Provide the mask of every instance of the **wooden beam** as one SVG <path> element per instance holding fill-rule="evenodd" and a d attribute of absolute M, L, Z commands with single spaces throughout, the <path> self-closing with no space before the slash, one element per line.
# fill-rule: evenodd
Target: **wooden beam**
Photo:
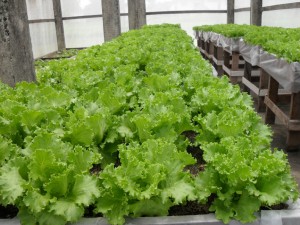
<path fill-rule="evenodd" d="M 121 34 L 120 15 L 120 13 L 119 0 L 102 0 L 102 11 L 103 21 L 104 35 L 104 39 L 105 41 L 109 41 L 118 36 Z"/>
<path fill-rule="evenodd" d="M 239 8 L 234 10 L 234 12 L 240 12 L 251 11 L 251 8 L 249 7 L 245 7 L 243 8 Z"/>
<path fill-rule="evenodd" d="M 251 0 L 251 8 L 250 23 L 253 25 L 261 26 L 262 22 L 262 0 Z"/>
<path fill-rule="evenodd" d="M 1 0 L 0 3 L 0 79 L 5 83 L 11 86 L 15 86 L 16 82 L 25 81 L 32 82 L 36 80 L 34 66 L 34 62 L 32 50 L 32 45 L 30 35 L 28 20 L 26 1 L 14 0 L 5 1 Z"/>
<path fill-rule="evenodd" d="M 262 11 L 269 11 L 276 10 L 291 9 L 300 8 L 300 2 L 296 2 L 294 3 L 290 3 L 282 4 L 267 6 L 262 8 Z"/>
<path fill-rule="evenodd" d="M 35 20 L 28 20 L 29 25 L 30 24 L 37 23 L 44 23 L 55 22 L 55 19 L 39 19 Z"/>
<path fill-rule="evenodd" d="M 173 14 L 191 14 L 208 13 L 227 13 L 227 10 L 181 10 L 177 11 L 160 11 L 146 12 L 146 15 L 156 15 Z"/>
<path fill-rule="evenodd" d="M 234 22 L 234 15 L 235 1 L 233 0 L 227 0 L 227 24 L 233 24 Z"/>
<path fill-rule="evenodd" d="M 53 2 L 54 17 L 55 19 L 56 33 L 58 48 L 59 51 L 66 49 L 65 39 L 64 32 L 63 22 L 62 15 L 61 4 L 60 0 L 52 0 Z"/>
<path fill-rule="evenodd" d="M 273 77 L 269 75 L 268 94 L 269 95 L 265 96 L 265 103 L 268 107 L 266 108 L 265 119 L 265 123 L 268 124 L 274 124 L 275 122 L 275 115 L 273 107 L 274 105 L 275 109 L 276 109 L 276 104 L 278 101 L 278 94 L 279 84 Z M 286 121 L 286 117 L 283 116 L 283 114 L 280 115 L 282 115 L 280 119 L 286 123 L 284 124 L 288 123 Z M 272 104 L 267 104 L 270 102 L 272 102 Z M 265 70 L 264 73 L 266 73 Z M 280 111 L 279 110 L 275 110 L 278 111 Z M 261 70 L 263 70 L 262 68 Z M 268 101 L 269 100 L 271 101 Z"/>
<path fill-rule="evenodd" d="M 134 29 L 138 29 L 142 27 L 142 26 L 146 24 L 146 4 L 145 0 L 128 0 L 128 6 L 129 24 L 129 28 L 130 30 Z"/>

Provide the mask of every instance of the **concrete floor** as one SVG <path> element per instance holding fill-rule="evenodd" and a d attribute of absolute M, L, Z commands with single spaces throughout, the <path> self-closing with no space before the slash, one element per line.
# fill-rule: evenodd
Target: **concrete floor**
<path fill-rule="evenodd" d="M 276 148 L 281 149 L 288 155 L 288 159 L 291 167 L 292 173 L 296 180 L 298 184 L 298 188 L 300 192 L 300 148 L 296 150 L 292 151 L 289 151 L 285 150 L 286 147 L 287 129 L 276 117 L 275 124 L 271 125 L 271 126 L 273 133 L 273 140 L 271 144 L 272 148 Z M 259 113 L 260 117 L 261 115 L 263 122 L 264 120 L 264 113 Z M 254 101 L 255 103 L 255 98 Z"/>
<path fill-rule="evenodd" d="M 300 147 L 298 150 L 292 151 L 286 151 L 285 148 L 285 144 L 287 135 L 287 131 L 285 127 L 278 121 L 273 125 L 271 126 L 274 133 L 273 137 L 272 146 L 273 148 L 277 148 L 282 149 L 287 153 L 289 162 L 292 170 L 292 173 L 296 180 L 299 186 L 298 185 L 299 192 L 300 190 Z"/>

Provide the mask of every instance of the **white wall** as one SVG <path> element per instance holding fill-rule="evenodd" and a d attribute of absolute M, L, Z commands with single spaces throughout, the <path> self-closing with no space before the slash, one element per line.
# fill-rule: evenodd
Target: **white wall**
<path fill-rule="evenodd" d="M 55 22 L 44 22 L 42 23 L 31 23 L 29 26 L 32 45 L 33 54 L 34 58 L 38 58 L 58 50 L 56 35 Z M 53 4 L 52 0 L 26 0 L 27 8 L 28 20 L 48 19 L 54 19 Z"/>
<path fill-rule="evenodd" d="M 86 47 L 104 42 L 102 17 L 97 18 L 66 20 L 63 23 L 65 31 L 66 47 L 69 48 Z M 213 13 L 195 14 L 185 14 L 147 15 L 147 24 L 155 24 L 168 23 L 179 24 L 189 35 L 193 36 L 192 26 L 208 24 L 219 24 L 226 23 L 227 19 L 226 13 L 217 14 Z M 146 0 L 146 12 L 166 11 L 189 10 L 226 10 L 227 6 L 227 0 Z M 48 54 L 57 50 L 56 31 L 54 22 L 46 22 L 42 23 L 30 23 L 30 31 L 33 48 L 33 53 L 35 58 Z M 98 15 L 102 14 L 102 9 L 101 0 L 61 0 L 62 10 L 63 17 L 81 16 L 90 15 Z M 300 9 L 288 9 L 284 10 L 268 11 L 263 12 L 262 19 L 262 25 L 272 26 L 293 27 L 300 27 L 300 20 L 298 19 L 300 14 Z M 48 19 L 54 19 L 52 0 L 26 0 L 27 4 L 29 20 Z M 235 23 L 240 24 L 250 24 L 250 11 L 235 12 Z M 263 0 L 263 6 L 267 6 L 295 2 L 300 2 L 300 0 Z M 250 7 L 250 0 L 235 0 L 235 9 Z M 121 31 L 125 32 L 129 30 L 128 21 L 128 16 L 121 16 Z M 128 13 L 127 0 L 120 0 L 120 13 Z"/>
<path fill-rule="evenodd" d="M 235 0 L 235 9 L 243 8 L 250 7 L 250 4 L 251 0 Z M 228 0 L 224 1 L 227 2 L 227 1 Z"/>
<path fill-rule="evenodd" d="M 290 28 L 300 27 L 300 21 L 299 17 L 300 13 L 300 8 L 295 8 L 297 9 L 286 9 L 280 10 L 264 11 L 262 15 L 262 25 L 269 26 L 276 26 Z M 269 6 L 273 5 L 291 3 L 300 2 L 299 0 L 263 0 L 263 6 Z"/>
<path fill-rule="evenodd" d="M 299 0 L 263 0 L 263 7 L 266 6 L 281 4 L 292 3 L 296 2 L 300 2 Z"/>
<path fill-rule="evenodd" d="M 226 10 L 227 8 L 227 0 L 146 0 L 146 10 L 147 12 L 160 11 L 168 11 L 187 10 Z"/>
<path fill-rule="evenodd" d="M 241 12 L 235 12 L 235 17 L 234 22 L 237 24 L 250 24 L 250 11 L 243 11 Z M 235 0 L 235 9 L 246 8 L 250 7 L 250 0 Z"/>
<path fill-rule="evenodd" d="M 64 28 L 65 34 L 66 47 L 69 48 L 75 48 L 88 47 L 93 45 L 100 44 L 104 42 L 103 27 L 103 19 L 101 18 L 91 18 L 87 19 L 83 19 L 67 20 L 63 21 Z"/>
<path fill-rule="evenodd" d="M 79 16 L 90 15 L 97 15 L 102 14 L 102 7 L 101 0 L 61 0 L 62 14 L 63 17 Z"/>
<path fill-rule="evenodd" d="M 180 24 L 182 29 L 186 31 L 190 36 L 194 37 L 194 33 L 192 27 L 197 26 L 209 24 L 219 24 L 226 23 L 227 17 L 226 13 L 220 14 L 204 13 L 206 14 L 177 14 L 155 15 L 148 15 L 147 18 L 147 24 L 159 24 L 163 23 Z"/>
<path fill-rule="evenodd" d="M 35 59 L 57 51 L 58 49 L 56 36 L 56 32 L 55 23 L 53 22 L 49 22 L 47 23 L 37 23 L 29 24 L 31 40 L 32 44 L 33 55 Z"/>
<path fill-rule="evenodd" d="M 235 17 L 234 19 L 236 24 L 248 24 L 249 26 L 250 22 L 250 11 L 245 11 L 241 12 L 237 12 L 235 13 Z"/>
<path fill-rule="evenodd" d="M 267 11 L 263 12 L 262 17 L 262 25 L 267 26 L 275 26 L 289 28 L 293 28 L 300 27 L 300 20 L 299 16 L 300 14 L 300 10 L 299 8 L 297 9 L 287 9 L 281 10 Z"/>

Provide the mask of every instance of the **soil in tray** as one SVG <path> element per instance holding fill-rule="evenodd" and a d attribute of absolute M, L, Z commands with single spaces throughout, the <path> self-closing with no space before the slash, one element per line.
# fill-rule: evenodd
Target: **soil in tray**
<path fill-rule="evenodd" d="M 9 205 L 5 207 L 0 205 L 0 219 L 6 219 L 13 218 L 17 215 L 18 211 L 18 210 L 15 206 Z"/>

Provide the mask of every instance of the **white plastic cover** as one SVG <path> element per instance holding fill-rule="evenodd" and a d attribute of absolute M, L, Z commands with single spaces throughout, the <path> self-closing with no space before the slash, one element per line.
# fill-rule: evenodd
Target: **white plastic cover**
<path fill-rule="evenodd" d="M 299 2 L 299 0 L 263 0 L 263 6 L 269 6 L 273 5 L 282 4 L 290 3 Z"/>
<path fill-rule="evenodd" d="M 276 26 L 290 28 L 300 27 L 300 20 L 298 19 L 300 12 L 300 8 L 295 8 L 297 9 L 287 9 L 281 10 L 267 11 L 263 12 L 262 17 L 262 25 L 269 26 Z"/>
<path fill-rule="evenodd" d="M 235 13 L 235 17 L 234 19 L 236 24 L 248 24 L 249 26 L 250 22 L 250 11 L 245 11 L 241 12 L 237 12 Z"/>
<path fill-rule="evenodd" d="M 180 24 L 182 29 L 186 31 L 190 36 L 194 37 L 193 29 L 191 29 L 195 26 L 198 26 L 208 24 L 219 24 L 226 23 L 227 16 L 226 13 L 215 14 L 213 13 L 204 13 L 200 14 L 176 14 L 154 15 L 148 15 L 147 18 L 147 24 L 158 24 L 165 23 Z"/>
<path fill-rule="evenodd" d="M 129 31 L 129 25 L 128 16 L 121 16 L 121 32 L 125 32 Z"/>
<path fill-rule="evenodd" d="M 32 44 L 33 55 L 35 59 L 54 52 L 58 50 L 56 35 L 56 31 L 55 24 L 54 22 L 50 22 L 48 23 L 37 23 L 31 24 L 29 25 Z"/>
<path fill-rule="evenodd" d="M 62 13 L 63 17 L 81 16 L 90 15 L 98 15 L 102 14 L 102 7 L 101 0 L 61 0 Z"/>
<path fill-rule="evenodd" d="M 100 44 L 104 42 L 103 29 L 103 19 L 101 18 L 90 18 L 88 19 L 81 19 L 67 20 L 63 21 L 65 32 L 66 47 L 69 48 L 75 48 L 88 47 L 93 45 Z"/>
<path fill-rule="evenodd" d="M 53 19 L 54 17 L 53 8 L 53 4 L 52 0 L 41 0 L 43 1 L 37 0 L 26 0 L 27 8 L 28 19 L 30 20 L 43 19 Z"/>
<path fill-rule="evenodd" d="M 196 0 L 184 0 L 186 1 L 180 0 L 146 0 L 146 10 L 147 12 L 160 11 L 168 11 L 189 10 L 226 10 L 227 8 L 227 1 L 221 0 L 200 0 L 202 1 Z M 205 23 L 209 23 L 209 19 L 206 19 Z"/>
<path fill-rule="evenodd" d="M 235 0 L 235 9 L 242 8 L 250 7 L 250 0 Z"/>
<path fill-rule="evenodd" d="M 120 9 L 120 13 L 128 13 L 128 0 L 119 0 Z"/>

